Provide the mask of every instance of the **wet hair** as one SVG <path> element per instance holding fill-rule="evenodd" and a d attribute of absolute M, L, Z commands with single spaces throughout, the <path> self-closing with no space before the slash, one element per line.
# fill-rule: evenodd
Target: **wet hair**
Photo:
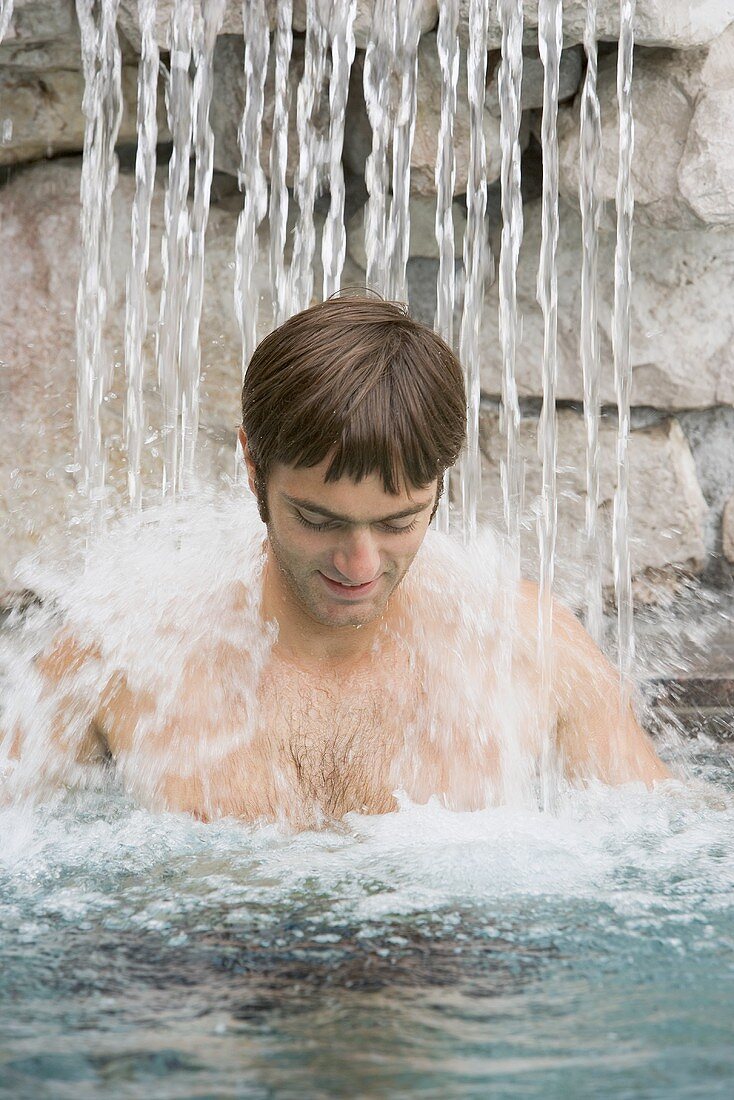
<path fill-rule="evenodd" d="M 332 482 L 346 475 L 356 482 L 377 472 L 387 493 L 397 494 L 402 487 L 424 488 L 438 478 L 440 487 L 445 470 L 455 463 L 465 439 L 466 407 L 462 367 L 450 348 L 430 329 L 411 318 L 404 307 L 375 297 L 349 295 L 331 298 L 291 317 L 258 345 L 246 372 L 242 393 L 242 423 L 256 472 L 256 490 L 263 520 L 267 518 L 265 489 L 270 471 L 277 462 L 298 467 L 312 467 L 331 457 L 325 479 Z"/>

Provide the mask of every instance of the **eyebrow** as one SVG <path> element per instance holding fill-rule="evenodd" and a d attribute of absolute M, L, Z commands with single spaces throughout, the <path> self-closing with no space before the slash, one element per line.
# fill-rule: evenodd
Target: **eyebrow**
<path fill-rule="evenodd" d="M 332 520 L 351 524 L 361 522 L 349 517 L 335 513 L 314 502 L 303 499 L 291 497 L 283 492 L 284 499 L 293 506 L 309 511 Z M 386 516 L 377 518 L 368 522 L 372 523 L 383 523 L 415 515 L 427 509 L 433 502 L 429 501 Z"/>

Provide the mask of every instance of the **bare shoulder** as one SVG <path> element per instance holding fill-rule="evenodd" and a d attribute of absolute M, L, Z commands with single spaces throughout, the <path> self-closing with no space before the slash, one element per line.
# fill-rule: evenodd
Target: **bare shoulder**
<path fill-rule="evenodd" d="M 670 772 L 657 755 L 650 739 L 637 720 L 632 704 L 630 691 L 621 684 L 618 671 L 599 648 L 574 613 L 555 599 L 552 606 L 551 680 L 558 747 L 562 755 L 567 776 L 575 780 L 599 779 L 610 784 L 641 780 L 650 785 L 656 781 L 670 777 Z M 536 643 L 539 615 L 539 589 L 532 581 L 522 581 L 519 587 L 517 606 L 518 630 L 528 653 Z"/>

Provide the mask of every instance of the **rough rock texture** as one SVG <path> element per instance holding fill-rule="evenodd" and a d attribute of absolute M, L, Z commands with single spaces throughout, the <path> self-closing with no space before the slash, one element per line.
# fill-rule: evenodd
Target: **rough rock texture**
<path fill-rule="evenodd" d="M 424 195 L 436 195 L 435 166 L 440 124 L 440 110 L 442 79 L 435 34 L 427 34 L 420 40 L 419 51 L 416 126 L 411 158 L 411 191 Z M 364 174 L 365 163 L 372 146 L 372 133 L 362 91 L 363 81 L 364 54 L 357 54 L 352 69 L 344 150 L 344 161 L 349 170 L 357 174 Z M 469 157 L 469 141 L 470 135 L 465 56 L 462 52 L 460 65 L 454 135 L 456 166 L 455 195 L 466 192 Z M 484 115 L 484 132 L 487 156 L 487 177 L 490 182 L 499 178 L 501 160 L 498 120 L 488 109 Z M 524 127 L 523 140 L 527 144 L 528 134 Z"/>
<path fill-rule="evenodd" d="M 734 404 L 734 316 L 723 288 L 734 284 L 734 230 L 724 229 L 666 231 L 637 226 L 633 241 L 632 348 L 633 381 L 632 404 L 672 409 L 700 408 L 718 404 Z M 559 364 L 558 399 L 580 400 L 583 395 L 579 342 L 580 294 L 580 218 L 576 208 L 562 203 L 558 257 L 559 322 L 558 327 Z M 518 301 L 523 320 L 517 367 L 518 384 L 521 395 L 540 395 L 543 336 L 542 317 L 536 299 L 537 267 L 540 243 L 540 204 L 536 202 L 525 206 L 525 232 L 518 272 Z M 603 403 L 614 403 L 612 344 L 611 340 L 615 235 L 607 229 L 600 234 L 599 265 L 599 312 Z M 501 393 L 501 363 L 498 326 L 498 288 L 496 282 L 486 296 L 481 386 L 488 395 Z"/>
<path fill-rule="evenodd" d="M 26 45 L 53 40 L 74 32 L 76 21 L 74 0 L 14 0 L 13 13 L 4 41 L 7 45 Z"/>
<path fill-rule="evenodd" d="M 431 259 L 438 259 L 438 247 L 435 234 L 435 199 L 417 195 L 410 202 L 410 256 Z M 347 231 L 347 246 L 350 257 L 360 267 L 366 270 L 367 265 L 365 247 L 364 231 L 365 207 L 356 212 L 348 222 Z M 466 212 L 460 203 L 453 203 L 454 240 L 454 252 L 456 259 L 462 256 L 462 245 L 466 224 Z"/>
<path fill-rule="evenodd" d="M 84 118 L 81 107 L 84 85 L 82 73 L 72 70 L 24 70 L 17 68 L 0 69 L 0 98 L 5 139 L 0 144 L 0 165 L 13 164 L 82 150 L 84 138 Z M 123 112 L 118 141 L 131 142 L 136 140 L 137 67 L 124 66 L 122 70 Z M 165 112 L 161 96 L 159 103 L 159 123 L 162 133 L 165 127 Z"/>
<path fill-rule="evenodd" d="M 734 495 L 729 500 L 724 508 L 722 526 L 722 539 L 723 551 L 726 558 L 730 563 L 734 563 Z"/>
<path fill-rule="evenodd" d="M 536 46 L 523 46 L 523 65 L 521 99 L 522 110 L 541 108 L 543 101 L 544 69 Z M 563 102 L 573 97 L 578 89 L 582 76 L 584 63 L 582 47 L 577 46 L 562 50 L 559 74 L 559 101 Z M 500 106 L 498 80 L 501 54 L 494 54 L 489 65 L 485 105 L 496 117 L 500 118 Z"/>
<path fill-rule="evenodd" d="M 709 508 L 705 532 L 705 542 L 714 574 L 716 573 L 717 557 L 721 552 L 722 514 L 729 498 L 734 494 L 734 407 L 720 406 L 711 408 L 680 413 L 678 417 L 692 451 L 697 471 L 698 480 Z"/>
<path fill-rule="evenodd" d="M 668 588 L 682 574 L 699 574 L 705 562 L 703 528 L 707 507 L 697 480 L 692 454 L 677 420 L 672 419 L 631 433 L 630 441 L 631 486 L 630 495 L 631 554 L 636 596 L 643 601 L 653 596 L 656 584 Z M 559 571 L 560 585 L 570 598 L 578 597 L 583 589 L 585 501 L 585 430 L 582 416 L 566 409 L 558 413 Z M 480 442 L 483 458 L 483 514 L 501 527 L 502 505 L 499 468 L 506 449 L 497 411 L 484 408 L 481 415 Z M 537 449 L 537 421 L 523 420 L 521 426 L 521 451 L 525 474 L 525 516 L 524 557 L 532 570 L 538 560 L 534 518 L 541 487 L 541 465 Z M 616 425 L 605 422 L 600 429 L 601 479 L 601 506 L 598 514 L 605 545 L 604 584 L 609 589 L 613 584 L 610 528 L 616 477 Z"/>
<path fill-rule="evenodd" d="M 215 137 L 214 162 L 216 169 L 237 177 L 241 158 L 238 141 L 238 131 L 245 101 L 245 86 L 243 65 L 244 47 L 241 36 L 226 35 L 219 38 L 215 49 L 214 66 L 214 91 L 211 108 L 210 121 Z M 299 156 L 297 125 L 297 91 L 304 67 L 304 41 L 295 38 L 289 71 L 290 103 L 288 138 L 287 181 L 291 185 L 297 170 Z M 275 98 L 275 59 L 272 50 L 269 58 L 265 89 L 265 106 L 263 118 L 260 161 L 268 178 Z M 324 89 L 317 120 L 320 134 L 329 134 L 328 89 Z"/>
<path fill-rule="evenodd" d="M 721 33 L 734 19 L 734 2 L 730 0 L 636 0 L 635 39 L 639 44 L 654 46 L 668 46 L 683 50 L 708 42 Z M 587 8 L 585 0 L 563 0 L 563 34 L 565 44 L 582 42 Z M 599 0 L 597 11 L 597 38 L 615 40 L 619 37 L 619 0 Z M 538 16 L 538 0 L 524 0 L 523 7 L 524 15 L 525 41 L 533 41 L 537 38 Z M 491 47 L 498 47 L 502 41 L 495 5 L 489 5 L 489 42 Z M 460 0 L 460 36 L 465 44 L 468 37 L 468 16 L 471 0 Z"/>
<path fill-rule="evenodd" d="M 13 565 L 47 536 L 62 537 L 66 514 L 81 508 L 73 475 L 75 379 L 75 316 L 79 258 L 79 218 L 80 158 L 61 158 L 27 167 L 3 188 L 0 230 L 0 382 L 0 405 L 3 409 L 3 431 L 0 435 L 0 601 L 14 586 Z M 204 298 L 201 325 L 201 416 L 197 468 L 208 483 L 233 472 L 241 380 L 241 341 L 234 309 L 234 238 L 242 197 L 224 188 L 221 204 L 212 206 L 207 233 Z M 108 467 L 114 496 L 124 491 L 124 458 L 122 447 L 124 378 L 122 365 L 125 312 L 125 281 L 130 255 L 130 216 L 135 183 L 133 175 L 121 171 L 114 197 L 114 219 L 111 249 L 113 280 L 105 344 L 116 365 L 112 388 L 104 410 L 104 431 L 108 444 Z M 148 282 L 148 339 L 146 343 L 146 418 L 149 429 L 144 455 L 144 477 L 151 499 L 156 499 L 161 475 L 157 433 L 160 426 L 160 407 L 156 393 L 154 351 L 161 283 L 161 246 L 165 169 L 159 172 L 151 219 L 151 258 Z M 261 304 L 257 327 L 262 338 L 272 326 L 267 254 L 268 238 L 264 230 L 254 278 Z M 348 261 L 344 273 L 344 284 L 358 284 L 363 275 Z M 315 286 L 320 289 L 321 270 L 316 253 Z"/>
<path fill-rule="evenodd" d="M 11 586 L 13 564 L 50 532 L 62 529 L 65 512 L 74 504 L 74 477 L 68 469 L 74 450 L 73 415 L 75 396 L 75 316 L 79 255 L 79 207 L 80 161 L 76 158 L 39 164 L 20 173 L 2 191 L 3 217 L 0 223 L 0 280 L 6 292 L 0 297 L 0 342 L 3 364 L 0 374 L 0 399 L 6 414 L 0 446 L 0 591 Z M 202 462 L 206 466 L 225 428 L 231 430 L 238 420 L 239 338 L 233 310 L 232 246 L 236 213 L 212 209 L 206 267 L 206 289 L 202 329 L 202 362 L 205 373 L 202 398 L 203 444 Z M 124 318 L 124 284 L 129 255 L 130 211 L 135 179 L 122 173 L 115 196 L 115 219 L 112 250 L 114 278 L 107 346 L 110 354 L 119 362 Z M 105 413 L 112 481 L 121 489 L 124 481 L 120 448 L 124 383 L 118 370 Z M 154 205 L 149 308 L 149 329 L 156 323 L 161 268 L 162 188 Z M 153 445 L 146 452 L 152 485 L 160 476 Z M 150 396 L 149 423 L 155 428 L 158 409 L 156 400 Z M 148 342 L 148 367 L 152 373 L 153 339 Z"/>
<path fill-rule="evenodd" d="M 635 124 L 635 142 L 632 173 L 635 198 L 635 214 L 638 224 L 684 227 L 706 224 L 734 225 L 734 145 L 725 137 L 734 131 L 734 26 L 710 45 L 682 55 L 670 50 L 637 49 L 635 56 L 633 83 L 633 105 Z M 618 145 L 618 117 L 616 93 L 616 56 L 612 55 L 600 59 L 598 87 L 602 124 L 602 154 L 598 180 L 601 197 L 613 203 L 616 192 Z M 560 192 L 574 200 L 578 194 L 579 172 L 579 96 L 575 104 L 559 112 Z"/>
<path fill-rule="evenodd" d="M 140 50 L 140 34 L 137 15 L 137 0 L 121 0 L 118 23 L 126 38 L 135 49 Z M 354 26 L 355 41 L 358 48 L 365 48 L 368 41 L 375 0 L 358 0 Z M 156 37 L 160 48 L 168 49 L 170 45 L 170 20 L 175 0 L 158 0 L 156 12 Z M 221 34 L 243 34 L 242 5 L 240 0 L 226 0 Z M 425 32 L 434 28 L 438 17 L 437 0 L 421 0 L 420 14 L 421 32 Z M 307 0 L 293 0 L 293 27 L 296 32 L 305 32 Z M 271 29 L 276 25 L 277 0 L 265 0 Z M 328 16 L 328 3 L 323 5 L 326 20 Z"/>

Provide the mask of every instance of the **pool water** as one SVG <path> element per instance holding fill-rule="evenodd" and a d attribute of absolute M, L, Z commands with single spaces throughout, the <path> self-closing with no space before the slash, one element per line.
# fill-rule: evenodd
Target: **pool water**
<path fill-rule="evenodd" d="M 380 817 L 349 816 L 340 828 L 293 835 L 275 826 L 205 825 L 181 815 L 153 815 L 134 806 L 113 786 L 67 795 L 51 807 L 0 811 L 0 1096 L 17 1100 L 50 1098 L 399 1097 L 730 1097 L 734 1089 L 734 800 L 731 750 L 711 742 L 689 760 L 697 779 L 650 794 L 640 787 L 567 792 L 554 814 L 506 808 L 461 815 L 431 803 Z"/>

